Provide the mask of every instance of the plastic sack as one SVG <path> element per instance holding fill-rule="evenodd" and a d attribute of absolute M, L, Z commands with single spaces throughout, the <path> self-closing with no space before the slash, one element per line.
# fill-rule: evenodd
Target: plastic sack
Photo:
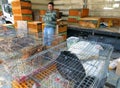
<path fill-rule="evenodd" d="M 71 46 L 72 45 L 78 42 L 79 40 L 79 38 L 77 37 L 72 36 L 72 37 L 67 38 L 67 48 L 69 49 Z"/>

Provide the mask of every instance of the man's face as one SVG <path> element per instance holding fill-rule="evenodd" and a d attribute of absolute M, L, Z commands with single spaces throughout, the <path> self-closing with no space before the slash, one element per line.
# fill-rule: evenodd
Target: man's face
<path fill-rule="evenodd" d="M 54 7 L 50 4 L 48 4 L 48 10 L 51 11 L 52 11 Z"/>

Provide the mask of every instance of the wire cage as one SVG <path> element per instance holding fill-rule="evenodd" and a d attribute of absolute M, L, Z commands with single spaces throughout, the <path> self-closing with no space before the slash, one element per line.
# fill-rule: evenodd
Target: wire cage
<path fill-rule="evenodd" d="M 0 55 L 1 59 L 5 60 L 8 59 L 14 59 L 22 57 L 20 56 L 25 56 L 26 53 L 27 55 L 28 50 L 29 52 L 30 53 L 29 49 L 30 50 L 31 50 L 38 46 L 42 45 L 41 41 L 37 39 L 32 38 L 34 37 L 28 36 L 26 37 L 21 37 L 23 38 L 19 37 L 13 37 L 7 38 L 5 39 L 0 41 Z"/>
<path fill-rule="evenodd" d="M 0 65 L 0 88 L 12 88 L 11 81 L 12 83 L 12 78 L 10 74 L 6 73 L 6 72 L 3 66 Z"/>
<path fill-rule="evenodd" d="M 8 25 L 10 24 L 6 25 L 8 24 L 4 25 L 3 28 L 1 25 L 0 30 L 0 40 L 2 40 L 7 37 L 11 37 L 16 36 L 16 31 L 13 26 L 14 25 Z"/>
<path fill-rule="evenodd" d="M 80 40 L 80 41 L 75 44 L 73 44 L 68 50 L 67 46 L 67 42 L 64 42 L 34 55 L 25 60 L 17 60 L 14 65 L 13 63 L 15 62 L 9 61 L 8 60 L 7 66 L 5 63 L 4 65 L 7 70 L 12 76 L 14 79 L 12 82 L 12 87 L 15 88 L 19 87 L 20 88 L 33 88 L 31 87 L 36 86 L 39 88 L 84 88 L 99 88 L 103 87 L 104 83 L 105 79 L 106 80 L 109 62 L 111 54 L 113 50 L 113 48 L 111 45 L 88 41 L 84 40 Z M 81 47 L 76 44 L 83 44 L 79 42 L 83 42 L 90 43 L 85 47 L 81 46 Z M 74 49 L 82 49 L 82 53 L 81 54 L 81 50 L 79 53 L 74 52 L 73 53 Z M 85 53 L 84 56 L 86 58 L 84 58 L 79 55 L 83 54 L 83 52 Z M 91 51 L 92 47 L 94 50 Z M 96 52 L 98 53 L 94 54 L 96 50 Z M 73 48 L 72 50 L 71 52 L 71 48 Z"/>
<path fill-rule="evenodd" d="M 18 58 L 18 59 L 20 58 L 25 59 L 34 54 L 42 51 L 44 46 L 43 41 L 43 35 L 41 34 L 39 38 L 37 38 L 31 35 L 28 35 L 24 37 L 20 37 L 16 36 L 12 37 L 7 37 L 3 40 L 0 41 L 0 56 L 3 60 L 10 59 L 14 59 Z M 60 36 L 54 35 L 51 37 L 53 37 L 51 46 L 54 46 L 60 43 L 61 41 L 62 43 L 62 37 Z"/>

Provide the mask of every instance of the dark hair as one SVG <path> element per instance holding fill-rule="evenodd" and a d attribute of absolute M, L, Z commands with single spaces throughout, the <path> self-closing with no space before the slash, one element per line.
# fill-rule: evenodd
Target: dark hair
<path fill-rule="evenodd" d="M 53 6 L 54 6 L 54 3 L 52 2 L 47 3 L 50 4 Z"/>

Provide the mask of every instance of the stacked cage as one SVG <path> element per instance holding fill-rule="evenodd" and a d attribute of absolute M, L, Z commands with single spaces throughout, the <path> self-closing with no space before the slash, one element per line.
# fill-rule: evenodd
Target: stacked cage
<path fill-rule="evenodd" d="M 44 43 L 42 42 L 44 42 L 43 35 L 42 35 L 38 38 L 35 37 L 31 35 L 27 35 L 29 36 L 21 37 L 13 36 L 15 37 L 11 36 L 13 37 L 6 36 L 5 38 L 1 37 L 4 39 L 0 41 L 0 56 L 2 60 L 13 59 L 17 58 L 26 59 L 30 56 L 32 56 L 34 54 L 42 51 L 44 47 Z M 54 35 L 52 39 L 48 38 L 46 42 L 51 42 L 51 46 L 54 46 L 58 44 L 62 41 L 62 37 L 60 36 L 58 36 Z"/>
<path fill-rule="evenodd" d="M 3 66 L 0 65 L 0 88 L 12 88 L 12 87 L 11 83 L 13 79 L 12 78 L 8 72 L 7 74 Z"/>
<path fill-rule="evenodd" d="M 8 62 L 6 67 L 5 63 L 6 70 L 8 66 L 10 69 L 8 69 L 9 73 L 11 74 L 14 79 L 12 82 L 12 87 L 15 88 L 31 88 L 34 86 L 38 87 L 39 88 L 82 88 L 98 88 L 103 87 L 104 84 L 107 76 L 107 69 L 112 51 L 113 49 L 114 48 L 110 45 L 94 42 L 87 41 L 83 40 L 81 40 L 67 48 L 67 42 L 62 43 L 57 45 L 53 47 L 36 54 L 32 55 L 32 56 L 25 60 L 19 60 L 13 65 L 11 61 Z M 83 47 L 82 45 L 83 43 Z"/>
<path fill-rule="evenodd" d="M 41 36 L 40 35 L 39 39 L 35 37 L 32 35 L 28 35 L 24 37 L 18 37 L 16 34 L 16 32 L 13 33 L 13 36 L 12 36 L 8 34 L 6 34 L 7 33 L 12 31 L 10 30 L 6 30 L 8 31 L 5 31 L 5 33 L 4 32 L 4 31 L 0 31 L 2 32 L 0 33 L 5 35 L 3 35 L 0 36 L 1 37 L 0 46 L 0 87 L 3 88 L 12 88 L 12 82 L 14 83 L 13 79 L 16 79 L 17 81 L 21 79 L 27 78 L 27 75 L 31 75 L 33 71 L 34 74 L 34 70 L 36 73 L 36 69 L 39 69 L 35 66 L 39 66 L 36 64 L 41 62 L 37 59 L 33 60 L 26 60 L 28 59 L 34 55 L 37 54 L 42 51 L 46 49 L 48 49 L 44 47 L 43 41 L 44 41 L 42 33 Z M 52 41 L 52 45 L 50 46 L 55 46 L 55 45 L 60 43 L 62 41 L 62 37 L 61 36 L 53 35 L 55 36 L 51 36 L 53 37 Z M 32 81 L 30 80 L 28 81 L 32 83 Z M 47 41 L 47 42 L 51 42 L 51 41 Z M 47 39 L 50 40 L 52 39 Z M 34 58 L 36 58 L 35 56 Z M 23 86 L 22 88 L 24 88 Z"/>
<path fill-rule="evenodd" d="M 32 7 L 31 1 L 24 1 L 26 0 L 20 1 L 14 0 L 14 2 L 13 0 L 11 4 L 12 6 L 12 10 L 14 18 L 14 23 L 16 28 L 17 26 L 17 21 L 21 20 L 28 21 L 32 21 L 33 17 L 32 19 L 32 10 L 31 5 Z"/>

